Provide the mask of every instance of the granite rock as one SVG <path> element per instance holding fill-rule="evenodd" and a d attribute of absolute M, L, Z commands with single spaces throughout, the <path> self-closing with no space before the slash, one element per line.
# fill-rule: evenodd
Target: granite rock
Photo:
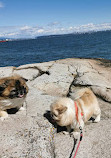
<path fill-rule="evenodd" d="M 110 126 L 111 118 L 111 73 L 111 60 L 95 59 L 62 59 L 64 60 L 53 61 L 44 63 L 40 63 L 24 65 L 17 67 L 0 67 L 0 77 L 5 77 L 9 76 L 13 74 L 18 74 L 25 78 L 29 79 L 28 80 L 27 84 L 29 88 L 29 92 L 27 96 L 26 100 L 24 104 L 25 110 L 23 111 L 19 111 L 14 114 L 9 114 L 9 117 L 2 122 L 0 120 L 0 158 L 64 158 L 69 158 L 74 144 L 73 138 L 58 131 L 56 126 L 53 126 L 48 116 L 50 108 L 51 103 L 59 97 L 66 96 L 72 96 L 75 91 L 83 87 L 90 87 L 97 96 L 101 109 L 102 113 L 101 117 L 101 121 L 97 124 L 89 122 L 85 125 L 83 132 L 83 140 L 81 143 L 77 156 L 79 158 L 110 158 L 111 150 L 110 145 L 111 147 L 111 124 Z M 74 151 L 72 155 L 73 157 Z"/>

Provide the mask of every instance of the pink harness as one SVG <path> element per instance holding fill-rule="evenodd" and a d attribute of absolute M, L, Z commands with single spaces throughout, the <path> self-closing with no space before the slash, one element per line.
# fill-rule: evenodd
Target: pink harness
<path fill-rule="evenodd" d="M 78 119 L 78 107 L 77 107 L 77 103 L 74 101 L 74 104 L 75 104 L 75 113 L 76 113 L 76 120 L 79 122 L 79 119 Z M 83 116 L 83 113 L 81 112 L 81 116 Z M 81 124 L 79 123 L 79 124 Z"/>

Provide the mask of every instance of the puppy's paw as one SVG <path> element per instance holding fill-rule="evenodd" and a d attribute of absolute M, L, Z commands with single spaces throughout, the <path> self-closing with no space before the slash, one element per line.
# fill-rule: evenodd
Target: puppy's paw
<path fill-rule="evenodd" d="M 19 111 L 25 111 L 25 108 L 24 107 L 20 107 Z"/>
<path fill-rule="evenodd" d="M 94 123 L 96 123 L 100 122 L 100 115 L 99 115 L 95 118 Z"/>
<path fill-rule="evenodd" d="M 65 131 L 62 131 L 62 134 L 67 135 L 69 135 L 69 132 Z"/>
<path fill-rule="evenodd" d="M 7 118 L 5 117 L 0 117 L 0 120 L 3 121 Z"/>
<path fill-rule="evenodd" d="M 0 111 L 0 117 L 1 115 L 0 120 L 3 121 L 7 118 L 8 118 L 8 113 L 5 111 Z"/>
<path fill-rule="evenodd" d="M 97 123 L 101 121 L 99 120 L 101 119 L 97 118 L 92 122 Z"/>

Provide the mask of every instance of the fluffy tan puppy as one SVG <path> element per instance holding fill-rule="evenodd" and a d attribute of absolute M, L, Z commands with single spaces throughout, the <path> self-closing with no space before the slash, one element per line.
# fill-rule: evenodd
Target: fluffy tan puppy
<path fill-rule="evenodd" d="M 51 110 L 52 117 L 58 125 L 62 126 L 66 126 L 68 132 L 71 132 L 71 130 L 75 131 L 79 131 L 78 130 L 81 125 L 82 129 L 84 127 L 84 123 L 88 121 L 94 114 L 96 117 L 94 122 L 99 122 L 100 120 L 101 111 L 96 97 L 92 91 L 88 88 L 84 88 L 76 92 L 75 97 L 75 99 L 73 100 L 70 98 L 65 97 L 61 98 L 55 102 L 50 106 L 50 110 Z"/>

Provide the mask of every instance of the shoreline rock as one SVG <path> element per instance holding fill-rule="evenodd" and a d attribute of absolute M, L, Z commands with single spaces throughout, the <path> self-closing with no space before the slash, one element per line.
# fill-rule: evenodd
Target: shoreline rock
<path fill-rule="evenodd" d="M 69 158 L 71 151 L 73 147 L 73 140 L 70 136 L 66 136 L 61 133 L 57 133 L 57 129 L 43 116 L 45 112 L 50 109 L 50 105 L 53 101 L 59 97 L 66 96 L 71 96 L 76 89 L 81 88 L 86 86 L 91 88 L 98 98 L 102 112 L 101 120 L 99 124 L 94 124 L 90 123 L 85 126 L 84 131 L 84 137 L 79 150 L 77 157 L 88 158 L 88 157 L 93 158 L 101 157 L 105 158 L 109 158 L 111 151 L 110 147 L 111 143 L 110 129 L 111 113 L 111 72 L 111 61 L 102 59 L 75 59 L 71 58 L 69 59 L 65 59 L 43 63 L 39 63 L 23 65 L 18 67 L 0 67 L 0 77 L 5 77 L 9 76 L 13 74 L 18 74 L 28 79 L 29 92 L 27 96 L 25 105 L 26 109 L 24 112 L 19 111 L 15 114 L 10 114 L 9 118 L 0 123 L 1 128 L 0 133 L 0 157 L 3 158 L 7 157 L 8 158 L 12 157 L 15 158 L 55 158 Z"/>

